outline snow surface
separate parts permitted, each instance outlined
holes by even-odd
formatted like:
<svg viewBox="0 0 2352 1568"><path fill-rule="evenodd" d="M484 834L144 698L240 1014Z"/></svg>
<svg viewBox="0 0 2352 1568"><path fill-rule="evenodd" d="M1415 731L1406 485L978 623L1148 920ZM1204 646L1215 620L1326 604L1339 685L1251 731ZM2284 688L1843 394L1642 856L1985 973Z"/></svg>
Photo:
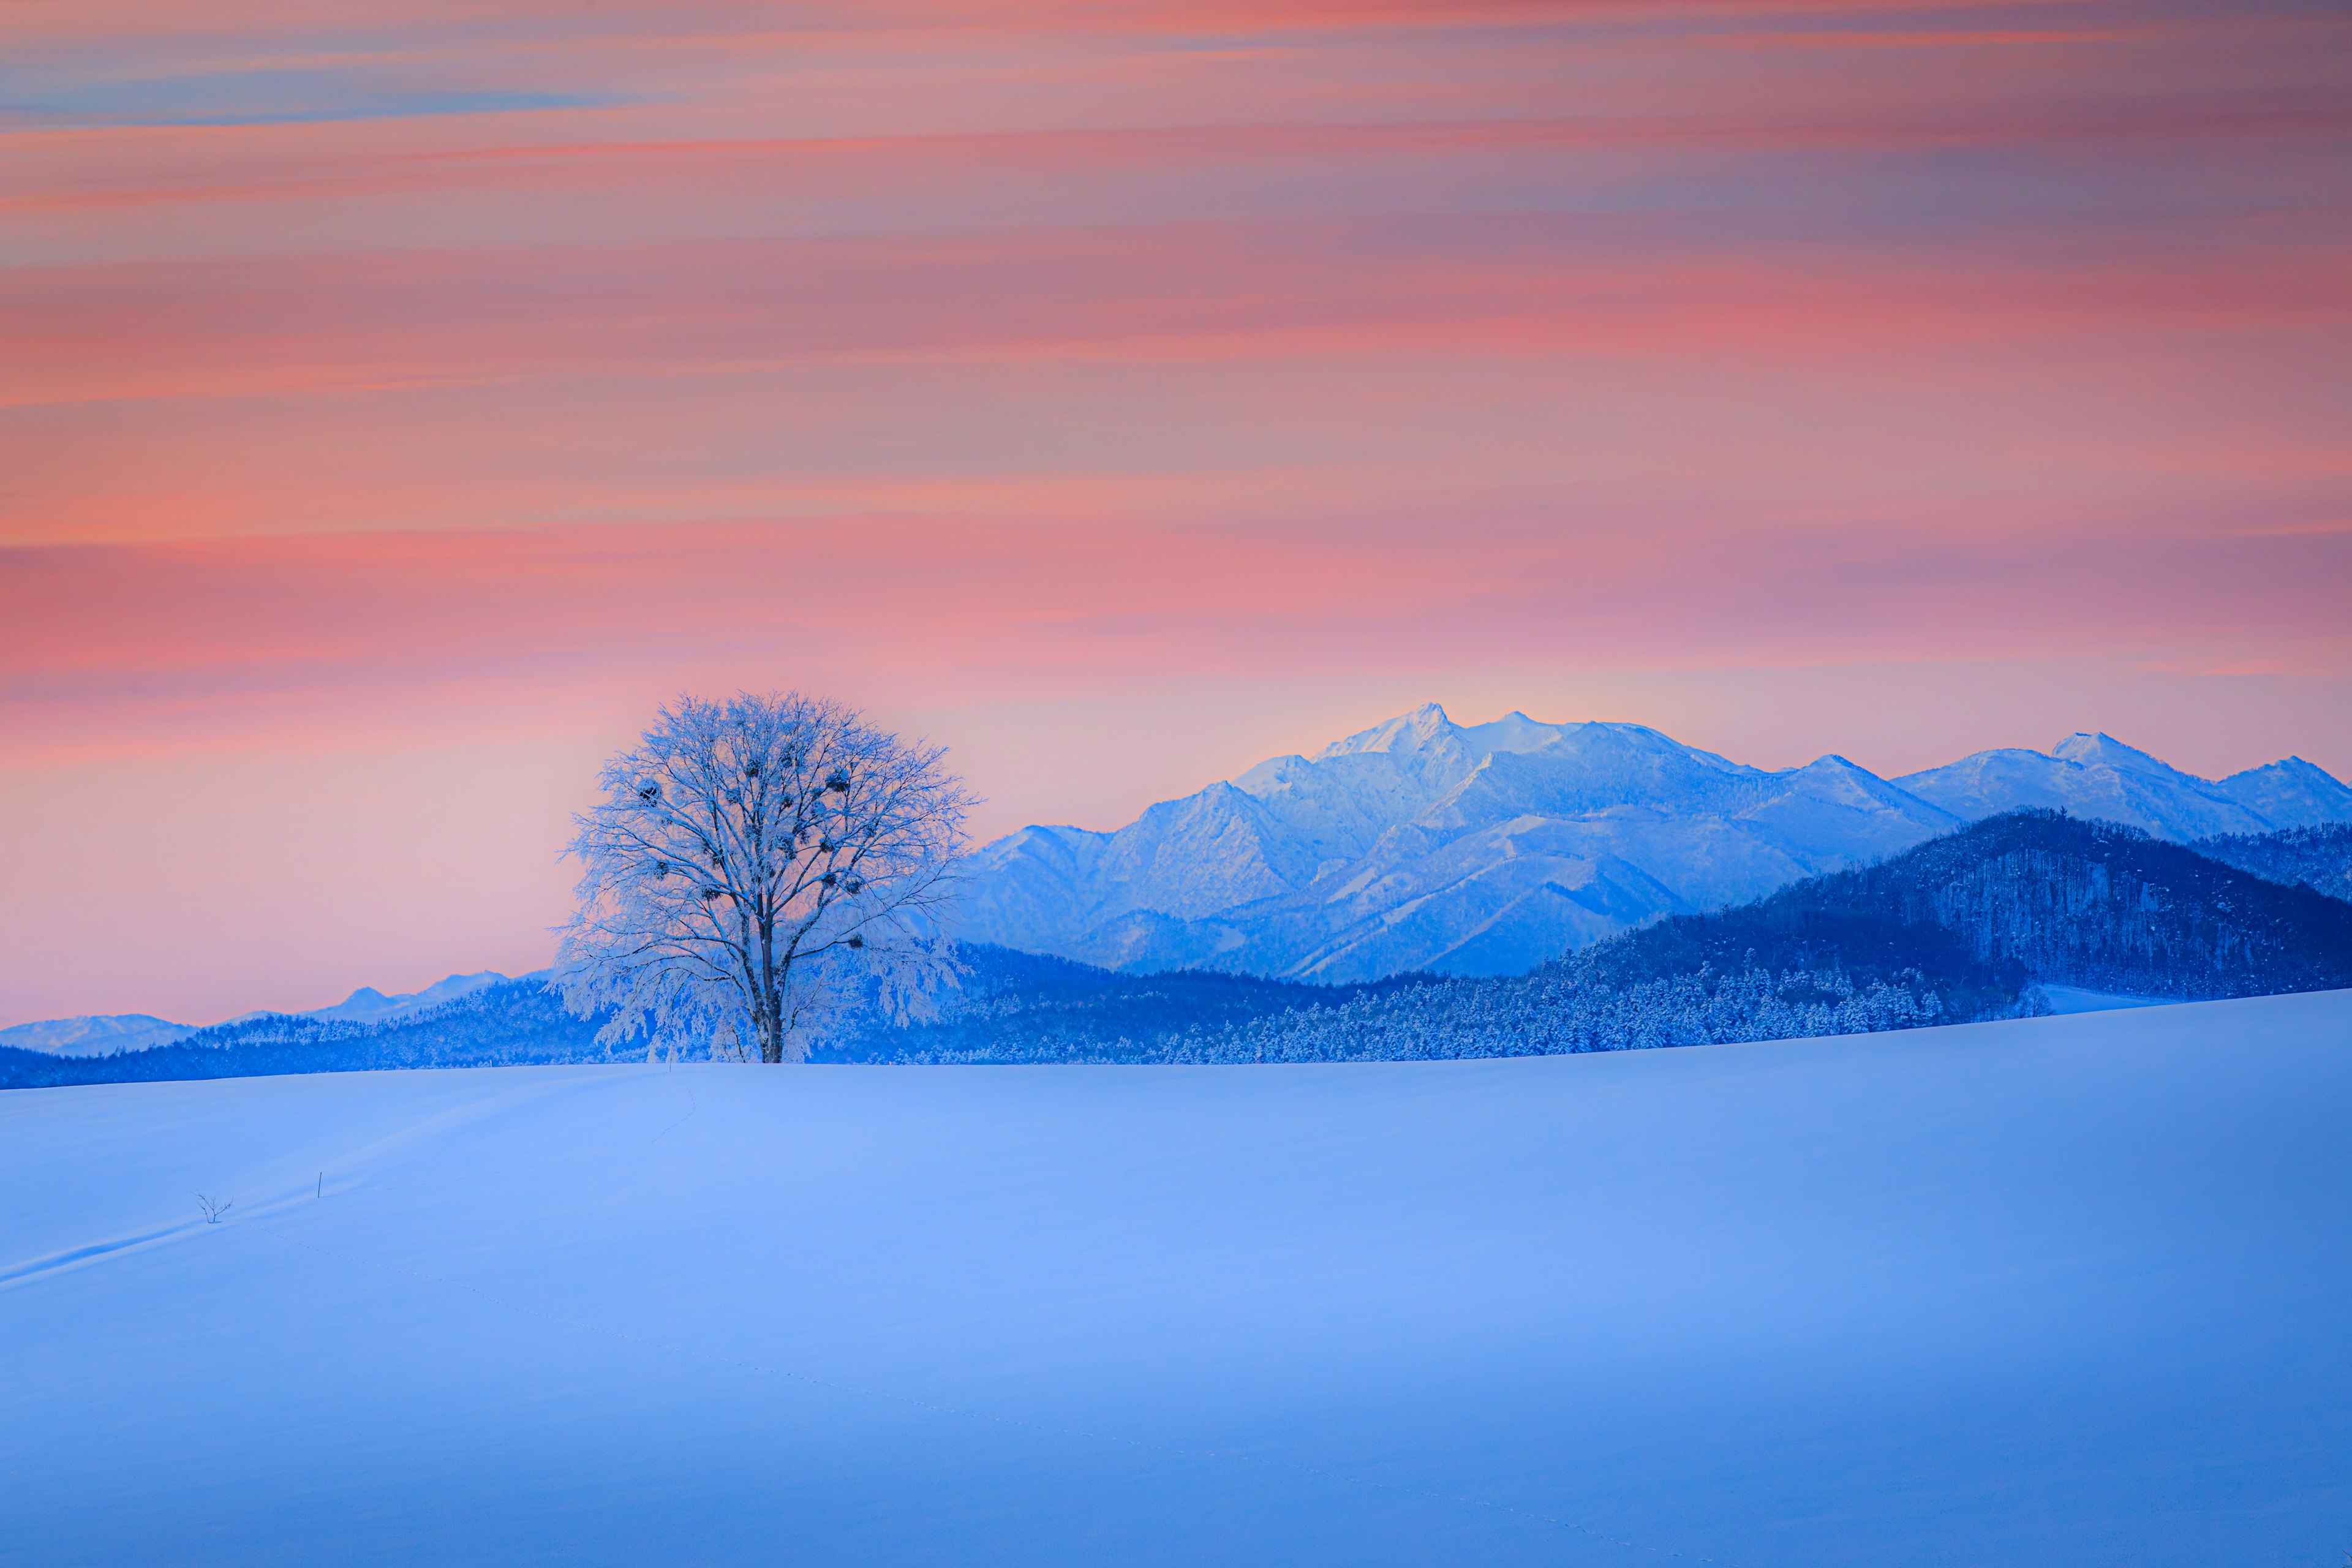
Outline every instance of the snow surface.
<svg viewBox="0 0 2352 1568"><path fill-rule="evenodd" d="M2067 1015L2119 1009L2178 1005L2179 998L2114 993L2066 985L2044 984L2040 986L2055 1014Z"/></svg>
<svg viewBox="0 0 2352 1568"><path fill-rule="evenodd" d="M1554 1058L1308 1068L520 1068L123 1085L0 1094L1 1563L1587 1563L2172 1565L2338 1563L2352 1536L2352 992L1809 1041ZM197 1221L192 1192L235 1200L222 1225Z"/></svg>

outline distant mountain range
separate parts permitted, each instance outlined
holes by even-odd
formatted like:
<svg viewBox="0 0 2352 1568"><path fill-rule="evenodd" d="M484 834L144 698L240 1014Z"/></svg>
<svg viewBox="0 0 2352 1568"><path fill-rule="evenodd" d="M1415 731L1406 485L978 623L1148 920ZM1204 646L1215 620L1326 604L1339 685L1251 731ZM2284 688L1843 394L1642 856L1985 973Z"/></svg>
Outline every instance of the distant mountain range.
<svg viewBox="0 0 2352 1568"><path fill-rule="evenodd" d="M569 1014L541 974L454 988L450 998L422 1009L375 1011L369 1016L327 1016L334 1008L301 1015L262 1013L186 1033L174 1039L111 1054L68 1056L0 1043L0 1088L34 1088L103 1082L147 1081L397 1068L473 1067L642 1059L644 1047L610 1053L593 1040L603 1017L581 1018Z"/></svg>
<svg viewBox="0 0 2352 1568"><path fill-rule="evenodd" d="M1872 864L1984 817L2030 807L2123 824L2273 880L2352 897L2352 788L2295 757L2210 782L2104 735L2074 735L2049 752L1996 750L1889 782L1836 755L1778 773L1745 766L1632 723L1541 724L1516 713L1490 724L1459 726L1432 704L1305 756L1278 757L1187 797L1157 805L1115 834L1034 826L987 846L974 857L960 937L980 949L999 947L1133 974L1189 971L1355 986L1405 974L1517 975L1629 928L1756 900L1808 878ZM350 1030L432 1018L416 1041L479 1037L466 1051L525 1050L524 1059L573 1059L575 1026L537 1017L537 982L479 972L396 996L362 986L339 1005L298 1015L252 1014L205 1030L143 1015L68 1018L0 1028L0 1049L87 1058L175 1045L292 1047L297 1037L354 1051ZM1088 1007L1146 1008L1149 998L1031 975L1015 986L994 959L988 984L1010 995L1092 995ZM1247 992L1245 1012L1282 1001Z"/></svg>
<svg viewBox="0 0 2352 1568"><path fill-rule="evenodd" d="M841 1018L812 1060L911 1062L1261 1062L1551 1054L1899 1029L2047 1011L2046 986L2079 987L2072 1004L2113 1005L2124 996L2189 999L2352 986L2352 905L2288 879L2257 876L2133 829L2041 810L1989 818L1865 868L1810 879L1735 909L1671 917L1512 976L1441 978L1423 973L1356 985L1320 985L1208 970L1127 974L1000 947L964 947L964 980L928 1021L901 1025L873 1012ZM643 1059L643 1044L599 1045L600 1017L573 1017L538 975L467 989L432 1008L374 1019L263 1015L197 1032L172 1044L80 1058L0 1047L0 1089L283 1073ZM2305 858L2314 829L2231 842L2246 855ZM2352 829L2325 829L2341 849Z"/></svg>
<svg viewBox="0 0 2352 1568"><path fill-rule="evenodd" d="M2352 790L2313 763L2293 757L2213 781L2198 778L2103 733L2073 735L2046 754L2016 748L1981 752L1948 765L1897 778L1900 787L1969 821L2022 808L2061 809L2074 816L2118 823L2177 843L2220 835L2260 835L2321 823L2352 821Z"/></svg>
<svg viewBox="0 0 2352 1568"><path fill-rule="evenodd" d="M148 1015L127 1015L83 1016L25 1023L0 1030L0 1047L68 1057L97 1057L170 1044L191 1032L191 1027Z"/></svg>
<svg viewBox="0 0 2352 1568"><path fill-rule="evenodd" d="M85 1016L24 1024L0 1029L0 1047L72 1057L94 1057L170 1045L200 1032L204 1026L180 1024L146 1015ZM257 1019L295 1017L330 1022L382 1023L430 1011L507 980L501 973L483 972L472 974L453 974L420 992L391 995L363 985L338 1005L298 1014L247 1013L217 1028Z"/></svg>
<svg viewBox="0 0 2352 1568"><path fill-rule="evenodd" d="M1889 782L1837 755L1780 772L1747 767L1633 723L1540 724L1517 712L1492 723L1463 727L1433 703L1304 756L1278 757L1186 797L1159 804L1117 832L1033 826L984 847L973 858L961 934L970 939L1131 972L1198 967L1338 984L1419 971L1467 975L1517 974L1560 953L1658 919L1742 903L1808 877L1874 862L1972 821L2023 807L2059 809L2180 841L2352 820L2352 788L2294 757L2210 782L2102 734L2072 736L2049 753L2000 749Z"/></svg>

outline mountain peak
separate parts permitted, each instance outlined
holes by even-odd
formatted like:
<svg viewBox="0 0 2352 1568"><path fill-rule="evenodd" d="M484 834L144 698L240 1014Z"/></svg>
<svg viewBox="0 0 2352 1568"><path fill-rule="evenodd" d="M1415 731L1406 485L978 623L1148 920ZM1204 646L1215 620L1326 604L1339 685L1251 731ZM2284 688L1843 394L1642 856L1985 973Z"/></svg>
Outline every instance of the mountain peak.
<svg viewBox="0 0 2352 1568"><path fill-rule="evenodd" d="M2051 753L2053 757L2083 765L2103 765L2175 774L2179 771L2151 754L2126 743L2103 731L2098 733L2078 732L2059 742Z"/></svg>
<svg viewBox="0 0 2352 1568"><path fill-rule="evenodd" d="M1325 747L1315 758L1318 762L1337 756L1379 752L1407 753L1417 751L1440 736L1456 732L1457 729L1442 706L1433 701Z"/></svg>
<svg viewBox="0 0 2352 1568"><path fill-rule="evenodd" d="M304 1015L320 1018L373 1022L419 1012L445 1002L453 1001L507 979L501 973L485 971L468 974L452 974L419 992L389 995L372 986L361 986L341 1003Z"/></svg>
<svg viewBox="0 0 2352 1568"><path fill-rule="evenodd" d="M2220 782L2218 789L2264 817L2274 827L2306 826L2321 822L2352 820L2352 789L2324 769L2299 757L2290 757L2233 774Z"/></svg>
<svg viewBox="0 0 2352 1568"><path fill-rule="evenodd" d="M1666 738L1636 725L1597 725L1580 722L1556 724L1535 721L1517 710L1490 722L1465 725L1454 721L1441 704L1433 701L1323 748L1312 760L1318 763L1337 757L1371 753L1411 755L1444 742L1453 743L1446 750L1473 763L1498 752L1531 752L1571 735L1598 730L1635 733L1663 741Z"/></svg>

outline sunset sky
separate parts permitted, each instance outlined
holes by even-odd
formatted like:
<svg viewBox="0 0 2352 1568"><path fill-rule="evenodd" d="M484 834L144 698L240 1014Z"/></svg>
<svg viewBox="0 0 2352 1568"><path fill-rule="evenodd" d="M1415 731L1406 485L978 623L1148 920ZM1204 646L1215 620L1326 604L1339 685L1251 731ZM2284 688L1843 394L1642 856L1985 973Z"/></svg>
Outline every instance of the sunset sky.
<svg viewBox="0 0 2352 1568"><path fill-rule="evenodd" d="M1461 718L1628 719L1763 766L1837 752L1885 774L2100 728L2210 775L2295 753L2352 777L2352 12L2313 4L1538 3L709 3L11 0L0 21L0 1020L142 1011L193 1022L548 962L573 874L557 857L596 767L674 693L802 688L949 746L992 835L1034 820L1117 826L1144 805L1435 699Z"/></svg>

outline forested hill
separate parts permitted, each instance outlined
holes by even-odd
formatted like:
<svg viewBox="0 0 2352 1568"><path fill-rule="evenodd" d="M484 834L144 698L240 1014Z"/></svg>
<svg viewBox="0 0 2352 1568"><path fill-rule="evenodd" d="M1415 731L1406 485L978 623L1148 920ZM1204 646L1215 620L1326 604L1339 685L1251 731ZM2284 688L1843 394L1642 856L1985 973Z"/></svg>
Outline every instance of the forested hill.
<svg viewBox="0 0 2352 1568"><path fill-rule="evenodd" d="M2149 995L2199 998L2352 986L2352 908L2302 887L2280 886L2124 826L2029 810L1989 819L1866 868L1817 878L1735 910L1673 918L1513 978L1453 980L1310 1005L1175 1040L1156 1060L1299 1061L1545 1054L1875 1031L2025 1015L2047 1008L2041 983ZM1016 1059L1017 1041L1003 1040L992 1059Z"/></svg>
<svg viewBox="0 0 2352 1568"><path fill-rule="evenodd" d="M961 949L963 978L932 1018L897 1025L870 1014L846 1019L810 1057L818 1062L1003 1060L1035 1062L1158 1059L1188 1037L1315 1005L1429 984L1432 975L1406 975L1351 985L1325 985L1209 970L1130 973L988 944L970 944Z"/></svg>
<svg viewBox="0 0 2352 1568"><path fill-rule="evenodd" d="M538 1065L630 1058L643 1054L643 1046L610 1053L594 1041L604 1019L573 1017L538 975L500 982L429 1011L373 1022L265 1014L196 1031L170 1045L93 1057L65 1057L0 1047L0 1088L27 1088L103 1082L153 1081L393 1068Z"/></svg>
<svg viewBox="0 0 2352 1568"><path fill-rule="evenodd" d="M2352 902L2352 823L2330 823L2263 835L2226 835L2198 840L2192 847L2202 855L2278 883L2305 885L2337 900Z"/></svg>
<svg viewBox="0 0 2352 1568"><path fill-rule="evenodd" d="M2352 906L2301 886L2283 885L2125 826L2032 809L1993 817L1869 868L1813 879L1754 903L1715 913L1679 917L1597 947L1591 957L1601 974L1631 979L1699 967L1792 969L1839 967L1860 981L1913 968L1961 987L2002 989L2031 981L2149 995L2205 998L2352 986Z"/></svg>

